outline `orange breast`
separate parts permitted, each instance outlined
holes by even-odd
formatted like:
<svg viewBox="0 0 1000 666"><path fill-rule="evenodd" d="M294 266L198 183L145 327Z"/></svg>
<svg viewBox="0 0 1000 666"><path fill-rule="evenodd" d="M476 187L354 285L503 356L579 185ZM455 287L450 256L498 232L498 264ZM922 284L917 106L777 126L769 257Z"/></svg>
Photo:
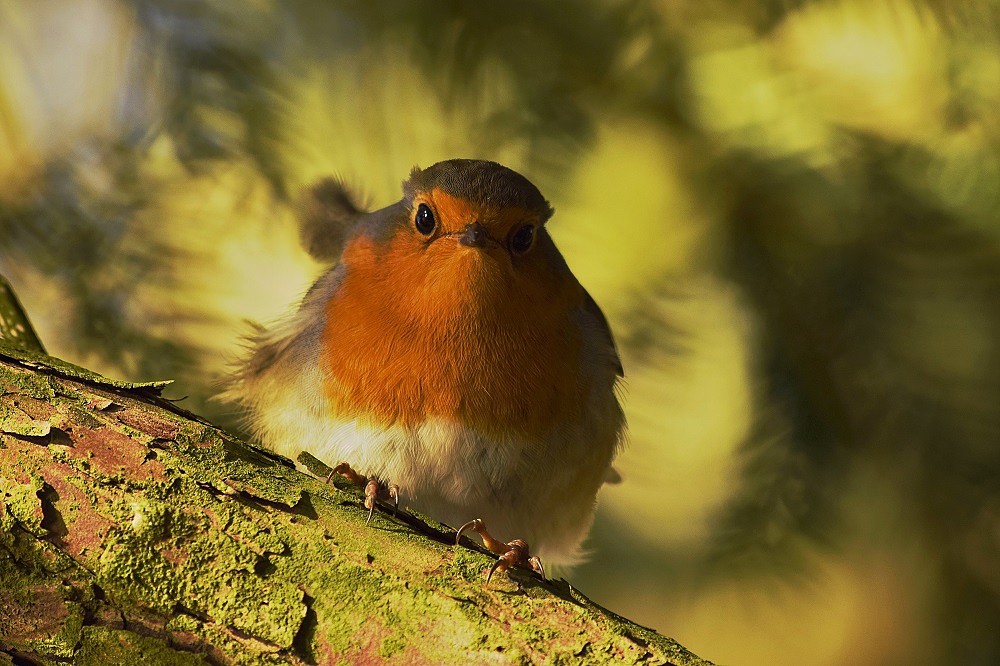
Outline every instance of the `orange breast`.
<svg viewBox="0 0 1000 666"><path fill-rule="evenodd" d="M428 246L418 246L403 233L381 250L365 238L354 241L342 259L347 269L344 280L327 305L328 323L324 333L321 359L328 378L326 391L338 416L363 419L382 424L418 425L430 417L459 421L484 431L541 435L560 422L580 418L586 396L580 373L581 333L570 314L583 300L583 290L571 275L559 275L528 263L512 271L504 256L461 246L453 239L444 238Z"/></svg>

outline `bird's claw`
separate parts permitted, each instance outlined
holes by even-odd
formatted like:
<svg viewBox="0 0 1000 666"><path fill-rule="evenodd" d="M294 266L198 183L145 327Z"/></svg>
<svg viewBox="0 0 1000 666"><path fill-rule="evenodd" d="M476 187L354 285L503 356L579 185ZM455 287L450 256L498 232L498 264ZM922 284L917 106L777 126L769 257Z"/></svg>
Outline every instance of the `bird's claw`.
<svg viewBox="0 0 1000 666"><path fill-rule="evenodd" d="M379 489L379 483L375 478L369 480L365 486L365 496L364 505L369 511L366 521L366 525L369 524L372 517Z"/></svg>
<svg viewBox="0 0 1000 666"><path fill-rule="evenodd" d="M396 484L389 484L388 489L388 493L394 504L393 509L393 517L395 517L398 511L399 501L399 486Z"/></svg>
<svg viewBox="0 0 1000 666"><path fill-rule="evenodd" d="M393 516L397 515L399 504L399 486L395 484L384 484L374 477L370 479L358 473L347 462L341 462L332 469L326 480L328 484L335 474L341 475L356 485L364 487L365 491L364 507L369 511L366 521L369 525L373 515L376 499L393 499Z"/></svg>
<svg viewBox="0 0 1000 666"><path fill-rule="evenodd" d="M536 572L545 580L545 573L540 559L536 556L531 556L527 542L521 539L515 539L506 543L494 539L486 529L484 521L480 519L475 519L459 527L456 537L457 546L463 532L468 529L472 530L478 533L488 549L499 556L498 560L493 564L487 576L486 585L488 587L493 574L497 571L503 572L512 567L528 568Z"/></svg>

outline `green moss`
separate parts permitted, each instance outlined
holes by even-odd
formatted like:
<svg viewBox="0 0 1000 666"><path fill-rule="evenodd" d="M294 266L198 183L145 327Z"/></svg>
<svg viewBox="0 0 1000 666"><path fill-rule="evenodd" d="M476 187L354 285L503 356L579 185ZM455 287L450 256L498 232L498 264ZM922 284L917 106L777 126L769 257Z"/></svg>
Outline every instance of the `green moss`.
<svg viewBox="0 0 1000 666"><path fill-rule="evenodd" d="M81 644L72 662L77 666L106 666L110 664L155 664L159 666L203 666L210 663L202 654L181 651L171 648L161 639L139 635L130 631L103 627L87 627L83 629Z"/></svg>
<svg viewBox="0 0 1000 666"><path fill-rule="evenodd" d="M54 379L46 375L17 370L10 366L0 365L0 389L6 387L6 391L13 390L18 393L42 400L49 400L55 396L57 383ZM0 339L0 355L5 355L4 341Z"/></svg>
<svg viewBox="0 0 1000 666"><path fill-rule="evenodd" d="M187 633L198 635L202 635L204 632L202 622L196 618L186 613L180 613L171 618L168 622L165 628L170 632Z"/></svg>
<svg viewBox="0 0 1000 666"><path fill-rule="evenodd" d="M222 530L229 535L250 547L257 554L263 556L269 554L280 554L288 552L289 546L286 539L278 536L276 527L270 514L262 511L251 520L244 513L241 506L234 503L220 503L213 509L222 524Z"/></svg>
<svg viewBox="0 0 1000 666"><path fill-rule="evenodd" d="M516 635L529 645L541 645L546 644L554 638L559 637L559 632L549 625L537 626L532 623L527 622L523 621L512 624L512 628Z"/></svg>
<svg viewBox="0 0 1000 666"><path fill-rule="evenodd" d="M32 419L8 402L6 398L0 396L0 432L22 436L41 437L48 435L51 429L50 422Z"/></svg>
<svg viewBox="0 0 1000 666"><path fill-rule="evenodd" d="M166 614L179 604L263 641L283 647L289 647L306 612L301 590L285 580L264 580L256 574L260 557L252 548L224 533L211 529L212 521L203 514L205 505L217 510L219 501L203 490L193 490L190 484L181 483L172 504L146 498L130 503L132 515L128 528L118 530L107 539L97 575L100 584L114 590L120 600L144 605Z"/></svg>
<svg viewBox="0 0 1000 666"><path fill-rule="evenodd" d="M384 638L379 648L378 653L379 656L386 659L390 658L397 654L401 653L406 647L407 643L399 636L389 636Z"/></svg>
<svg viewBox="0 0 1000 666"><path fill-rule="evenodd" d="M67 615L59 631L55 634L47 638L29 641L29 645L39 653L58 658L69 658L73 656L80 638L84 617L84 610L78 603L66 602L65 604Z"/></svg>
<svg viewBox="0 0 1000 666"><path fill-rule="evenodd" d="M28 483L19 483L15 480L0 476L0 499L6 506L6 510L0 517L0 526L5 530L9 530L15 522L22 526L27 531L37 536L43 536L48 533L41 525L43 517L41 500L38 495L45 483L39 476L28 478Z"/></svg>
<svg viewBox="0 0 1000 666"><path fill-rule="evenodd" d="M16 524L1 531L3 546L0 550L0 633L6 643L21 651L32 652L43 657L46 664L48 659L65 660L73 656L86 615L84 606L94 601L90 588L78 566L47 543L38 539Z"/></svg>
<svg viewBox="0 0 1000 666"><path fill-rule="evenodd" d="M121 389L159 389L170 384L172 380L148 382L129 382L108 378L89 370L54 357L34 351L22 349L0 338L0 357L6 357L20 362L32 368L40 369L46 372L81 380L95 384ZM39 377L47 379L46 375L35 375Z"/></svg>
<svg viewBox="0 0 1000 666"><path fill-rule="evenodd" d="M325 478L332 473L332 468L306 451L301 451L296 460L305 467L312 474L318 477Z"/></svg>

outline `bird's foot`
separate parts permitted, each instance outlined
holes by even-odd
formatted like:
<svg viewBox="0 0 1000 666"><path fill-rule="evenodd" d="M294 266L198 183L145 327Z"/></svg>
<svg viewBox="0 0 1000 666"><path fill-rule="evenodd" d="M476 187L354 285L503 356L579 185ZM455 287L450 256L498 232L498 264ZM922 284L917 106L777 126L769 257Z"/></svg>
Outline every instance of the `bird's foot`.
<svg viewBox="0 0 1000 666"><path fill-rule="evenodd" d="M521 539L515 539L506 543L494 539L486 529L484 521L480 519L475 519L463 525L458 531L456 539L457 546L463 532L468 529L472 530L478 533L488 549L499 556L498 561L490 569L486 582L487 588L494 572L498 570L502 572L512 567L530 568L539 574L545 579L544 569L540 560L537 556L531 556L527 542Z"/></svg>
<svg viewBox="0 0 1000 666"><path fill-rule="evenodd" d="M328 484L335 474L339 474L359 486L364 487L365 491L364 505L369 511L366 524L371 521L375 505L377 499L392 500L394 504L393 515L397 514L399 503L399 486L395 484L388 484L373 477L369 479L355 471L347 462L341 462L332 469L326 480Z"/></svg>

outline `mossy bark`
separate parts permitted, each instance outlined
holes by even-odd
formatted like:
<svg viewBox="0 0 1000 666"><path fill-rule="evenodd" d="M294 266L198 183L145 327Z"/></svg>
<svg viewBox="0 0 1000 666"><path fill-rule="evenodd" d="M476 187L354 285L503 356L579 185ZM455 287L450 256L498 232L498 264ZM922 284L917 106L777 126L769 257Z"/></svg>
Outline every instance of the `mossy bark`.
<svg viewBox="0 0 1000 666"><path fill-rule="evenodd" d="M380 511L367 527L358 489L342 481L333 486L296 470L289 461L242 442L159 397L157 384L138 385L112 381L71 365L0 342L0 663L286 664L383 663L604 663L707 664L672 640L605 611L563 581L543 581L527 571L496 575L489 589L483 583L494 558L469 544L453 548L454 532L426 517Z"/></svg>

